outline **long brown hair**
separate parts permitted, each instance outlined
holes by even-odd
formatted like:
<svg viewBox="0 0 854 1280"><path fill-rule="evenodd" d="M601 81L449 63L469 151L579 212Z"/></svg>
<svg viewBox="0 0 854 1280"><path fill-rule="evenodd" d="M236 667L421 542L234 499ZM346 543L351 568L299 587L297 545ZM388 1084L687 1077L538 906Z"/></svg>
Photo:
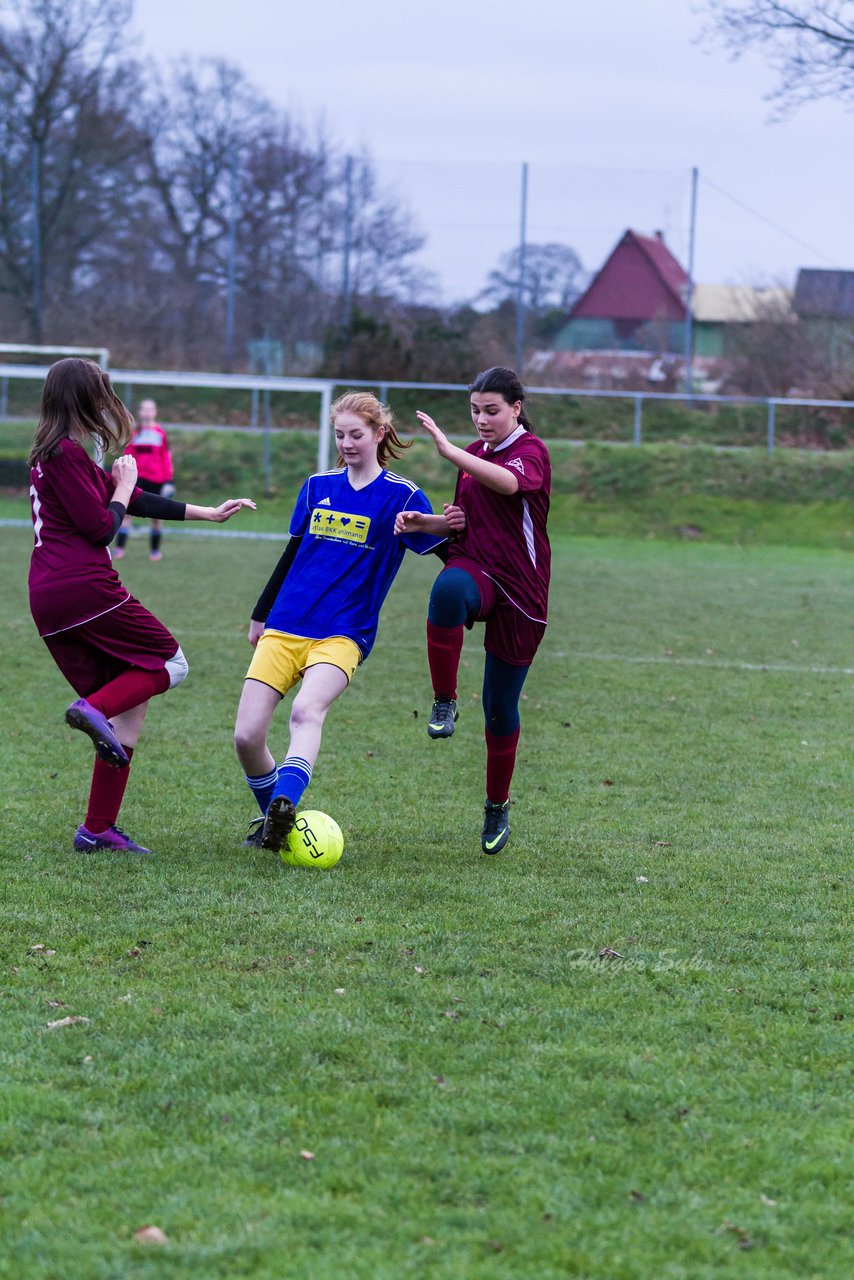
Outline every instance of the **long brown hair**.
<svg viewBox="0 0 854 1280"><path fill-rule="evenodd" d="M385 467L389 459L398 459L403 451L411 446L411 442L404 442L398 437L393 424L393 415L390 408L369 392L348 392L339 397L332 406L331 415L333 426L337 415L344 412L350 412L361 418L374 432L380 427L385 427L385 432L377 447L377 459L381 467ZM340 453L336 462L336 467L342 467L346 465Z"/></svg>
<svg viewBox="0 0 854 1280"><path fill-rule="evenodd" d="M55 451L60 441L72 435L85 435L97 441L104 453L119 452L128 443L134 427L133 417L115 393L107 373L91 360L74 357L60 360L51 366L44 384L39 422L34 437L28 461L31 466L48 457Z"/></svg>

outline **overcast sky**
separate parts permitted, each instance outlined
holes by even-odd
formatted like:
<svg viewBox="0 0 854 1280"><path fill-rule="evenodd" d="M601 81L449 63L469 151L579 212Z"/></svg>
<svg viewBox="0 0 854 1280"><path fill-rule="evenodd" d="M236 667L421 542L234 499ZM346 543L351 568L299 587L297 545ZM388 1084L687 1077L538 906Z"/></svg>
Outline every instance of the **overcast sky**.
<svg viewBox="0 0 854 1280"><path fill-rule="evenodd" d="M815 103L774 125L766 97L775 80L760 53L752 51L736 62L701 36L703 18L698 6L673 0L583 0L420 0L206 0L203 6L172 0L135 0L135 24L143 46L159 64L180 55L225 57L239 65L258 88L309 125L321 119L341 147L368 148L385 183L404 199L428 241L421 260L436 273L444 301L475 295L499 254L518 240L520 162L530 162L528 240L568 242L594 270L627 226L648 234L659 227L678 256L686 263L691 165L700 170L695 278L700 282L792 283L799 265L854 267L854 114L831 102Z"/></svg>

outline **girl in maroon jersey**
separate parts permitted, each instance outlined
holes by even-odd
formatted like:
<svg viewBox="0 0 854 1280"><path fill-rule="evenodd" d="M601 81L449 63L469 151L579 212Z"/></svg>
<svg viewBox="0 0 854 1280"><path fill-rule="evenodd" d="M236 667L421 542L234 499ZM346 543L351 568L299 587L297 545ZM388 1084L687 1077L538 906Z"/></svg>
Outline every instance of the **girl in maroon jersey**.
<svg viewBox="0 0 854 1280"><path fill-rule="evenodd" d="M79 696L66 710L66 723L90 736L97 751L87 813L73 840L75 850L105 849L136 853L148 853L115 825L127 783L132 756L151 697L179 684L187 676L187 663L175 637L124 588L112 566L108 547L128 511L143 517L223 522L252 501L233 498L216 508L187 505L141 491L136 485L137 465L133 457L118 457L109 476L91 460L82 443L94 440L105 452L121 450L131 434L134 420L116 396L105 372L95 362L71 357L52 365L44 386L41 413L29 459L34 542L29 578L31 612L37 627L58 667Z"/></svg>
<svg viewBox="0 0 854 1280"><path fill-rule="evenodd" d="M514 371L498 366L481 373L470 386L471 415L479 438L464 450L452 444L427 413L416 415L431 436L440 456L459 468L454 503L465 511L466 529L450 547L446 566L435 581L430 598L427 627L428 657L435 699L427 731L433 739L453 736L457 713L457 675L465 628L482 619L485 623L484 645L486 652L482 698L486 744L486 800L481 842L484 853L495 854L506 845L509 834L509 794L520 730L519 701L524 681L546 629L551 552L547 532L551 470L546 446L534 436L524 410L525 392ZM398 517L398 529L431 529L429 516L403 511Z"/></svg>

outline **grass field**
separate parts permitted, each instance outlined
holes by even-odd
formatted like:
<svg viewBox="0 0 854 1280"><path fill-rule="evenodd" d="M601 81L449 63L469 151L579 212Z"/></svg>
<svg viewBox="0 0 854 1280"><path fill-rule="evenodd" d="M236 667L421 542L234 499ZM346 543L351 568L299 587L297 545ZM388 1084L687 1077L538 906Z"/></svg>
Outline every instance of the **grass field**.
<svg viewBox="0 0 854 1280"><path fill-rule="evenodd" d="M233 757L229 733L246 660L245 618L277 552L272 543L172 537L161 565L150 565L139 537L122 565L124 581L176 631L192 665L187 685L154 704L135 762L122 824L158 854L138 861L69 852L89 781L89 745L61 725L68 692L34 633L26 608L27 532L0 529L7 582L0 608L4 655L2 940L0 944L0 1276L12 1280L148 1280L242 1276L266 1280L681 1280L851 1277L850 1013L851 693L851 557L840 551L556 537L552 626L527 684L510 847L494 860L479 854L483 775L479 632L467 639L458 732L452 742L429 744L423 729L430 696L422 641L425 601L436 563L408 562L388 601L375 652L332 714L308 803L338 817L349 845L335 872L299 872L239 843L253 808ZM166 1246L137 1244L135 1230L153 1222L168 1235ZM90 1021L49 1030L64 1015Z"/></svg>

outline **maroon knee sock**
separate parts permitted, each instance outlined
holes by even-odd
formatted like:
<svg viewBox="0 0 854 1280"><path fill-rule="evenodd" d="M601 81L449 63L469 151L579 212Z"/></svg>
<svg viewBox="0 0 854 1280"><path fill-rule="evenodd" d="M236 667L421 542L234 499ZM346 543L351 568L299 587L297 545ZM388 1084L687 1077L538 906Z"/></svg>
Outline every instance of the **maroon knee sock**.
<svg viewBox="0 0 854 1280"><path fill-rule="evenodd" d="M154 696L165 692L170 682L169 674L164 667L153 671L132 667L94 693L87 697L87 701L109 719L142 704Z"/></svg>
<svg viewBox="0 0 854 1280"><path fill-rule="evenodd" d="M486 773L486 798L493 803L502 804L508 800L511 780L514 770L517 746L520 734L519 728L509 735L495 735L487 729L485 733L487 754Z"/></svg>
<svg viewBox="0 0 854 1280"><path fill-rule="evenodd" d="M113 826L117 819L127 784L134 748L124 747L129 759L128 765L122 768L117 768L96 757L93 772L85 824L87 830L94 834L99 834Z"/></svg>
<svg viewBox="0 0 854 1280"><path fill-rule="evenodd" d="M450 628L438 626L427 621L427 652L434 694L436 698L457 699L457 675L463 642L464 630L462 625Z"/></svg>

